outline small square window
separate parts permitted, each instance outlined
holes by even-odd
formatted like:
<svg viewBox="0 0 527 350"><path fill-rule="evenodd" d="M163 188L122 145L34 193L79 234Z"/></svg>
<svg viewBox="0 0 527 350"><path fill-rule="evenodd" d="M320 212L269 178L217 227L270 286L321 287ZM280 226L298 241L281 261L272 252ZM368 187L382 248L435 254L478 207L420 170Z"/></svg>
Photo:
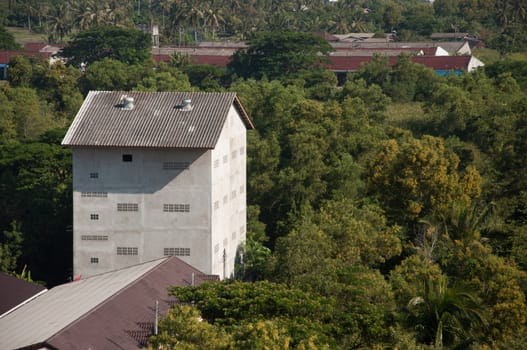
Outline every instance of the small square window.
<svg viewBox="0 0 527 350"><path fill-rule="evenodd" d="M125 162L132 162L133 158L132 154L123 154L122 157L122 161Z"/></svg>
<svg viewBox="0 0 527 350"><path fill-rule="evenodd" d="M98 264L99 262L99 261L98 257L91 257L90 260L91 263L94 264Z"/></svg>
<svg viewBox="0 0 527 350"><path fill-rule="evenodd" d="M91 172L89 176L90 176L91 179L97 179L98 177L98 172Z"/></svg>
<svg viewBox="0 0 527 350"><path fill-rule="evenodd" d="M90 219L93 220L99 220L99 215L97 214L90 214Z"/></svg>

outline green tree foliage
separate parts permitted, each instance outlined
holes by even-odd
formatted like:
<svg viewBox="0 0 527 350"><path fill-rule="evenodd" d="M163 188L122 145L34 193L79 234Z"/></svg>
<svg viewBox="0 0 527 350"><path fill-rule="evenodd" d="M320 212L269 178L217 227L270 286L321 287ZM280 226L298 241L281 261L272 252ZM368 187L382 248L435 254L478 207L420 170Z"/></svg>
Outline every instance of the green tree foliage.
<svg viewBox="0 0 527 350"><path fill-rule="evenodd" d="M142 71L140 66L135 66L135 69L127 72L123 72L124 74L129 73L130 86L134 84L134 79L133 74L142 74L143 76L142 80L137 83L137 87L133 88L136 90L143 91L192 91L193 89L187 75L182 72L177 68L161 62L153 71ZM101 70L100 74L105 74Z"/></svg>
<svg viewBox="0 0 527 350"><path fill-rule="evenodd" d="M437 281L425 283L425 287L422 295L417 295L408 301L408 309L411 315L408 321L420 330L418 337L422 343L433 343L436 349L440 349L446 346L457 346L467 347L483 334L488 323L481 300L471 291L458 286L448 286L446 275L441 275Z"/></svg>
<svg viewBox="0 0 527 350"><path fill-rule="evenodd" d="M203 321L198 310L190 306L178 306L169 310L168 314L161 321L159 325L160 332L155 336L151 337L149 343L149 349L183 349L187 350L210 349L229 349L228 346L232 341L222 329L205 321Z"/></svg>
<svg viewBox="0 0 527 350"><path fill-rule="evenodd" d="M335 316L333 303L330 299L322 297L280 284L265 282L246 283L238 282L204 284L198 287L174 287L170 292L182 302L193 302L195 306L200 312L203 319L212 324L224 327L228 333L233 333L242 348L251 348L252 344L262 343L260 336L270 337L270 346L276 346L289 343L285 341L284 337L290 338L290 343L292 348L312 342L317 338L317 344L323 345L330 341L331 321Z"/></svg>
<svg viewBox="0 0 527 350"><path fill-rule="evenodd" d="M8 32L6 28L0 23L0 50L15 50L20 49L20 45L17 44L12 34Z"/></svg>
<svg viewBox="0 0 527 350"><path fill-rule="evenodd" d="M151 59L151 54L150 49L151 41L150 36L138 30L115 27L105 26L103 27L96 27L78 33L60 53L60 56L66 59L69 64L79 67L81 63L90 64L106 58L117 60L125 64L141 64Z"/></svg>
<svg viewBox="0 0 527 350"><path fill-rule="evenodd" d="M60 125L60 122L53 119L51 112L45 102L40 100L36 90L26 87L17 87L15 88L5 87L0 90L0 99L3 99L6 103L5 107L0 108L1 118L4 125L1 136L7 140L20 139L36 139L38 136L51 127Z"/></svg>
<svg viewBox="0 0 527 350"><path fill-rule="evenodd" d="M0 238L0 271L6 273L10 273L14 272L17 268L17 261L22 254L22 248L23 236L20 225L14 220L11 224L10 230L4 230Z"/></svg>
<svg viewBox="0 0 527 350"><path fill-rule="evenodd" d="M144 84L149 88L154 85L157 90L157 78L151 77L152 81L147 78L147 74L144 67L140 65L128 65L118 60L110 58L106 58L89 65L86 70L86 72L82 77L80 83L84 94L91 90L100 90L109 91L113 90L124 91L128 91L134 89L145 78ZM162 76L166 74L158 73ZM167 82L169 85L171 82Z"/></svg>
<svg viewBox="0 0 527 350"><path fill-rule="evenodd" d="M13 142L0 145L0 205L3 209L3 214L0 220L0 228L2 232L11 229L11 224L14 220L22 227L24 238L22 245L22 256L18 259L17 272L26 264L36 280L45 280L50 286L67 280L72 259L72 239L70 226L72 221L71 153L60 146L60 140L64 134L64 130L59 131L49 131L41 135L39 140L25 143ZM41 254L44 250L48 254Z"/></svg>
<svg viewBox="0 0 527 350"><path fill-rule="evenodd" d="M292 76L306 68L318 65L324 62L324 58L332 49L330 45L323 39L308 33L294 32L287 31L283 32L264 32L256 34L248 40L248 49L237 51L233 57L229 66L230 73L245 78L254 78L259 79L265 76L270 80L287 78Z"/></svg>
<svg viewBox="0 0 527 350"><path fill-rule="evenodd" d="M355 80L364 80L369 85L375 84L381 88L383 93L390 97L394 102L408 102L416 100L420 101L429 98L431 93L435 91L435 85L439 82L440 78L430 69L422 65L411 62L411 57L405 54L398 55L397 62L391 68L388 63L388 57L378 55L374 55L370 63L362 65L357 73L352 76Z"/></svg>

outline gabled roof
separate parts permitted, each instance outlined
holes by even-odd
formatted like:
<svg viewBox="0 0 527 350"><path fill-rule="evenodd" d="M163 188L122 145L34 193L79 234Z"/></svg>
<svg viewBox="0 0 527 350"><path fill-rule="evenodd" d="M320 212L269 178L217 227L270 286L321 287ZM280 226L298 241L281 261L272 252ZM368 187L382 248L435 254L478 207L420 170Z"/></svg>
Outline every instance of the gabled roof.
<svg viewBox="0 0 527 350"><path fill-rule="evenodd" d="M224 125L230 109L233 105L248 129L254 129L253 125L241 103L234 92L144 92L90 91L69 129L62 143L67 146L106 147L188 148L210 149L214 148ZM133 108L129 109L123 107L123 97L133 97ZM192 110L181 109L182 104L185 99L191 99Z"/></svg>
<svg viewBox="0 0 527 350"><path fill-rule="evenodd" d="M155 301L159 302L160 315L164 315L168 309L175 301L168 296L167 288L174 285L181 286L190 285L193 281L198 284L206 280L200 271L174 257L156 260L62 285L55 287L0 319L0 349L15 349L38 345L59 349L135 349L144 347L147 338L151 333L155 315L154 311Z"/></svg>
<svg viewBox="0 0 527 350"><path fill-rule="evenodd" d="M0 272L0 318L5 314L14 309L25 302L29 301L32 298L48 290L43 286L20 279Z"/></svg>

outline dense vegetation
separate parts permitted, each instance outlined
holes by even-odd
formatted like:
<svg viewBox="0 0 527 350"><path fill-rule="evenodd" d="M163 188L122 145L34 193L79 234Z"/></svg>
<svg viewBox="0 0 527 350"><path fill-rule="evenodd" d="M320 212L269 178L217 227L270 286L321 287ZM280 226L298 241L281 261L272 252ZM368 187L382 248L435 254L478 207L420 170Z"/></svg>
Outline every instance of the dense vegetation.
<svg viewBox="0 0 527 350"><path fill-rule="evenodd" d="M238 54L229 69L189 65L182 56L158 65L144 58L145 41L134 30L124 34L140 43L135 52L93 57L83 74L78 67L17 56L10 61L10 80L0 86L0 237L0 270L44 280L50 286L66 281L71 272L71 153L60 146L61 138L89 89L167 91L236 91L257 127L248 134L248 238L234 280L171 290L183 302L190 302L196 307L176 306L160 326L160 335L152 338L152 348L215 349L441 349L523 349L527 340L527 260L524 253L527 242L527 179L524 173L527 163L527 59L507 58L472 74L442 77L402 56L394 67L387 67L382 56L349 77L346 83L338 88L333 73L313 66L312 56L298 62L296 38L324 47L322 42L303 33L267 31L251 36L249 51ZM434 6L414 3L382 2L374 4L341 2L327 5L341 8L342 16L347 8L369 7L373 11L360 18L372 18L376 7L386 6L384 21L401 9L398 26L411 18L436 25L442 16L426 17L441 8L461 23L458 12L464 2L435 1ZM281 25L304 29L295 21L318 7L297 2L289 22L280 22L280 7L288 2L267 4L271 15L257 16L261 3L254 2L250 19L266 24L262 28L252 23L245 33ZM466 17L474 7L480 11L460 29L483 23L490 32L499 22L495 10L504 4L477 2L482 6L462 8ZM18 12L22 3L11 1L4 10L11 20L37 26L38 12ZM268 53L269 60L248 70L242 63L256 59L251 56L269 45L285 49ZM69 57L81 57L85 32L72 28L72 46L79 44ZM171 10L188 2L177 2L160 11L166 27L175 19ZM128 20L150 17L149 7L143 3ZM423 33L419 23L406 24L409 38ZM111 27L90 27L92 32L103 36L113 32ZM226 23L222 29L209 27L212 36L228 32ZM204 21L196 20L192 26L205 35ZM366 23L376 30L387 29L374 21ZM320 6L320 15L319 19L331 7ZM60 11L61 4L49 7L49 11ZM113 3L97 2L97 6L117 6ZM233 13L249 5L232 6ZM509 19L519 31L524 25ZM279 66L285 56L291 64Z"/></svg>
<svg viewBox="0 0 527 350"><path fill-rule="evenodd" d="M253 32L287 30L301 32L326 32L340 34L351 32L397 33L398 40L407 41L427 37L433 32L467 32L485 41L487 45L505 52L525 49L527 45L527 5L522 0L436 0L431 4L416 0L343 0L332 2L321 0L287 0L283 1L261 0L212 0L208 1L194 0L173 1L165 0L136 1L132 0L70 0L66 1L52 0L7 0L0 5L0 18L6 18L0 25L22 26L34 31L45 33L51 42L63 42L71 35L95 26L114 25L129 27L136 25L148 26L154 24L159 26L161 43L191 45L197 40L234 39L247 39Z"/></svg>

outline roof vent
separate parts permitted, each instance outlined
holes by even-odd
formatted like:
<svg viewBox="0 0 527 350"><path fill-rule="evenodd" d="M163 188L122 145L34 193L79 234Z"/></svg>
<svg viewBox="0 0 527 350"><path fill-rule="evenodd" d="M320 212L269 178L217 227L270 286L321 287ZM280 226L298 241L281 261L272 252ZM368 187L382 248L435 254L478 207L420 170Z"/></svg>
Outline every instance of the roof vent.
<svg viewBox="0 0 527 350"><path fill-rule="evenodd" d="M128 110L132 110L134 107L134 98L129 96L126 96L126 95L122 97L121 101L122 101L121 105L122 109Z"/></svg>
<svg viewBox="0 0 527 350"><path fill-rule="evenodd" d="M183 111L190 111L194 108L193 107L191 104L191 99L187 99L189 98L185 99L184 99L181 105L177 106L176 108Z"/></svg>

